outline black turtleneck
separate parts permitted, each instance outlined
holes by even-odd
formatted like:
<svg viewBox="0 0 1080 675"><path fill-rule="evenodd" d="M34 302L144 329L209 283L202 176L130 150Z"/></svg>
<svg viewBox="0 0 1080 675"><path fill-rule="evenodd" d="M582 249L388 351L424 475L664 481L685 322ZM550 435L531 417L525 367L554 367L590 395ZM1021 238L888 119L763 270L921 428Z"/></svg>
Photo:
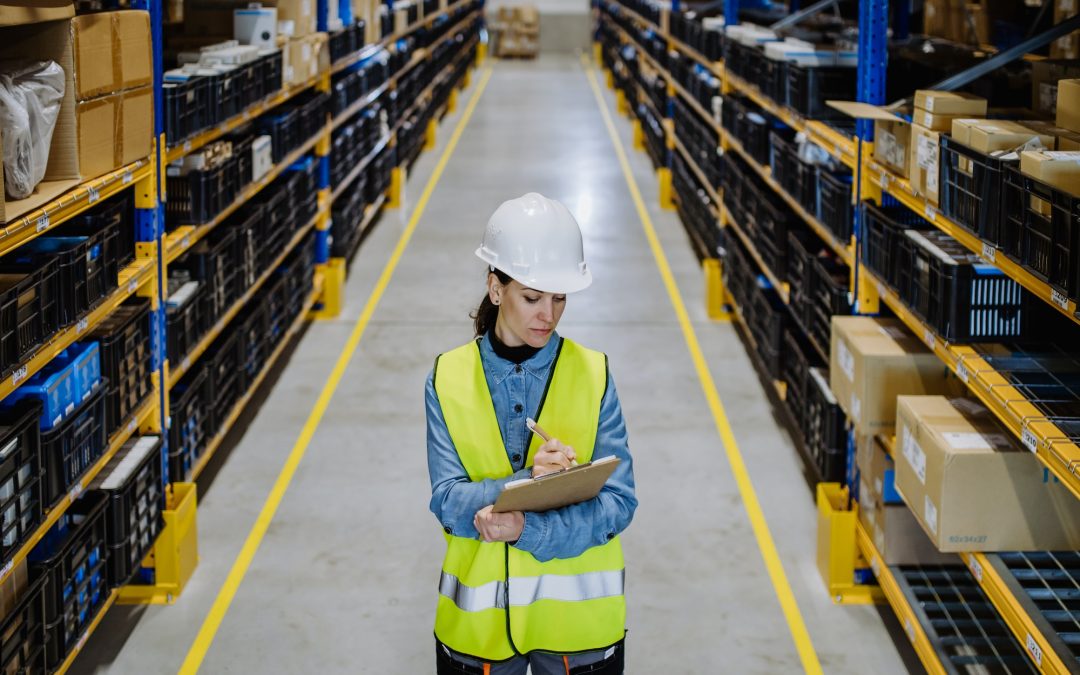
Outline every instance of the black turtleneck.
<svg viewBox="0 0 1080 675"><path fill-rule="evenodd" d="M519 365L533 356L540 351L540 348L533 347L527 344L513 347L505 345L497 336L493 327L488 333L489 340L496 355L503 359Z"/></svg>

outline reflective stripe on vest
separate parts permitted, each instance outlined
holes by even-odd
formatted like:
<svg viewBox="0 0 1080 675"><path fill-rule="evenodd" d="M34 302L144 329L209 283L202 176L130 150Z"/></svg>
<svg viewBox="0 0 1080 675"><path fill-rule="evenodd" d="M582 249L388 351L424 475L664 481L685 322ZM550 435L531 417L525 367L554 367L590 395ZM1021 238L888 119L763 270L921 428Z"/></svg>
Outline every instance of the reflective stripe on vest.
<svg viewBox="0 0 1080 675"><path fill-rule="evenodd" d="M496 662L536 650L563 653L605 648L621 640L625 629L624 566L619 538L589 549L576 558L538 562L531 554L501 543L487 543L455 536L447 536L448 548L440 580L435 632L440 641L457 652ZM501 437L477 342L473 342L438 357L435 373L435 387L448 431L470 480L505 477L514 473ZM607 357L564 339L558 349L537 422L561 441L574 447L580 463L591 461L599 419L599 407L607 385ZM541 443L535 436L530 443L527 465L531 463Z"/></svg>

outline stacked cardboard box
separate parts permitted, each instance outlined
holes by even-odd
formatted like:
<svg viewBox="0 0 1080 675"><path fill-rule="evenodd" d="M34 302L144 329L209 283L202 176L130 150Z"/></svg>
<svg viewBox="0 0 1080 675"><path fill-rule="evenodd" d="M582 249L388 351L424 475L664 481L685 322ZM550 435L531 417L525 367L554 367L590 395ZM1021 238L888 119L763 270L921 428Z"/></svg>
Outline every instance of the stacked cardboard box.
<svg viewBox="0 0 1080 675"><path fill-rule="evenodd" d="M0 220L9 220L58 196L80 182L97 177L121 166L149 156L153 141L152 65L149 14L144 11L128 10L78 16L70 19L3 28L0 59L36 59L56 61L66 74L65 92L52 142L44 181L31 197L4 205Z"/></svg>
<svg viewBox="0 0 1080 675"><path fill-rule="evenodd" d="M493 30L497 35L495 42L495 54L499 57L513 58L517 57L534 58L539 54L540 44L540 19L539 10L534 6L527 5L514 7L502 7L498 10L497 19L493 24Z"/></svg>
<svg viewBox="0 0 1080 675"><path fill-rule="evenodd" d="M930 203L937 205L939 201L940 185L940 136L942 132L949 131L954 120L958 118L985 117L987 109L987 101L982 98L962 93L919 90L916 94L910 134L908 175L913 189Z"/></svg>

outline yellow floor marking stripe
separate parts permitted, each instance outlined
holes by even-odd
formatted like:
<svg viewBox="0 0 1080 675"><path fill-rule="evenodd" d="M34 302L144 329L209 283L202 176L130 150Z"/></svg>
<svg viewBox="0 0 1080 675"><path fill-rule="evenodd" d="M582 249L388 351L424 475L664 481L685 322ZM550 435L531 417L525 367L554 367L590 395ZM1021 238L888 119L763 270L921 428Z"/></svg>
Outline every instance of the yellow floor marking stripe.
<svg viewBox="0 0 1080 675"><path fill-rule="evenodd" d="M264 536L323 416L374 312L445 168L493 72L487 68L430 178L376 285L356 323L294 446L236 560L179 671L180 675L192 675L198 671Z"/></svg>
<svg viewBox="0 0 1080 675"><path fill-rule="evenodd" d="M758 545L805 671L816 675L823 672L780 560L777 550L726 415L724 408L685 307L684 302L633 175L624 150L592 69L583 55L582 62L611 138L627 184L660 273L677 317L724 447Z"/></svg>

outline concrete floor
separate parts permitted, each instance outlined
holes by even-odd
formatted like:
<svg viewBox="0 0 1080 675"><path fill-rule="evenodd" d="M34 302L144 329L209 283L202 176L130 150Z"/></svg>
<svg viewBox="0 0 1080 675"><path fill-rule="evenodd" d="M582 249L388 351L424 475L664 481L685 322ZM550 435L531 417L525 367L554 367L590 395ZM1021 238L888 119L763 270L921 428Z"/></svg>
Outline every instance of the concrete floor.
<svg viewBox="0 0 1080 675"><path fill-rule="evenodd" d="M468 314L483 294L484 267L472 256L488 216L502 200L533 190L564 201L580 219L595 285L570 300L559 332L608 353L628 425L641 507L624 537L628 575L628 673L787 673L801 667L679 326L652 256L582 64L577 57L545 57L536 62L499 62L424 213L201 666L205 673L432 673L432 631L437 577L444 545L439 526L428 511L423 385L435 355L471 338ZM396 243L467 102L477 88L484 70L476 72L457 112L440 125L438 149L421 157L408 181L408 211L387 211L354 260L341 318L311 325L241 438L200 483L199 525L201 564L184 595L171 607L113 608L73 669L78 673L174 673L179 668ZM815 566L816 514L801 462L786 431L781 428L732 325L706 319L700 270L676 214L658 209L656 181L645 154L631 153L631 165L678 282L816 652L826 673L907 673L911 654L899 654L887 628L888 608L832 606ZM618 133L630 149L629 123L617 118Z"/></svg>

